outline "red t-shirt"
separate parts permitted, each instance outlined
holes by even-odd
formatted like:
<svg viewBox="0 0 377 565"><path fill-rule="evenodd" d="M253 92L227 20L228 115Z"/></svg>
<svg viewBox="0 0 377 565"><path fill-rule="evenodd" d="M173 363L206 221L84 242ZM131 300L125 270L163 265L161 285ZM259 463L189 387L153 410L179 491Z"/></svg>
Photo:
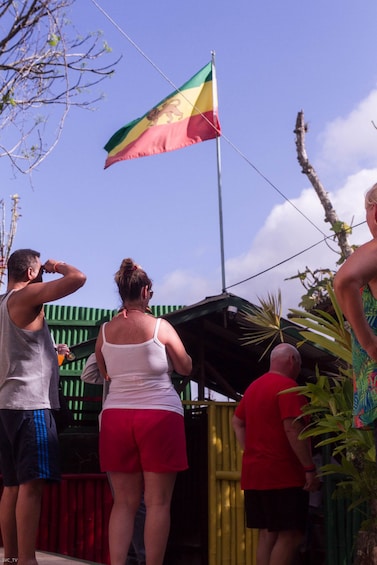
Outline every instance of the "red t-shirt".
<svg viewBox="0 0 377 565"><path fill-rule="evenodd" d="M283 427L283 420L287 418L295 418L302 414L302 406L307 402L304 396L295 393L279 394L279 392L296 386L296 382L291 378L275 373L269 372L254 381L247 389L235 413L237 417L245 422L245 447L242 464L241 485L242 490L254 489L259 490L276 489L305 486L305 473L298 459L290 445Z"/></svg>

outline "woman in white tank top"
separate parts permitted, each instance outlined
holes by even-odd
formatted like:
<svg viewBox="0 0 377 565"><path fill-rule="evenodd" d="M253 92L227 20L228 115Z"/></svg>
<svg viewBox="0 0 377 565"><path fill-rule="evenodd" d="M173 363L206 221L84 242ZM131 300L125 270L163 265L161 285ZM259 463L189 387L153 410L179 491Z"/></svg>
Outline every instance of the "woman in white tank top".
<svg viewBox="0 0 377 565"><path fill-rule="evenodd" d="M108 472L114 493L114 501L109 524L109 538L111 565L124 565L133 533L134 520L143 492L146 508L145 539L146 565L162 565L170 528L170 505L177 472L187 469L187 462L183 412L181 401L172 384L170 374L173 369L179 374L186 376L192 372L192 362L174 328L165 319L157 319L145 311L153 294L151 281L143 269L135 264L132 259L124 259L115 277L123 307L121 313L102 326L96 344L96 355L98 366L104 378L110 382L109 393L103 406L100 431L100 461L102 471Z"/></svg>

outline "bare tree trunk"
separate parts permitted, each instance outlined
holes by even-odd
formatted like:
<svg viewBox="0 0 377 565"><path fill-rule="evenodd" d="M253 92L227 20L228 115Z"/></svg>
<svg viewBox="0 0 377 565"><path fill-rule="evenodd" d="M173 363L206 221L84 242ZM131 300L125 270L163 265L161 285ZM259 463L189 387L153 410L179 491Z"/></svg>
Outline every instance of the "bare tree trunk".
<svg viewBox="0 0 377 565"><path fill-rule="evenodd" d="M11 216L9 231L6 231L5 218L5 203L3 199L0 200L0 211L1 215L0 226L0 288L1 288L8 260L11 250L17 227L17 223L20 215L19 212L19 197L17 193L10 197L12 201Z"/></svg>
<svg viewBox="0 0 377 565"><path fill-rule="evenodd" d="M294 132L296 136L297 157L303 173L307 176L311 184L316 192L325 211L325 221L330 223L333 230L339 246L341 250L341 262L351 255L353 250L348 241L349 227L339 220L326 191L320 181L313 166L309 163L305 147L305 134L307 130L307 126L304 122L304 113L301 111L297 114L296 125Z"/></svg>
<svg viewBox="0 0 377 565"><path fill-rule="evenodd" d="M372 524L370 529L363 531L362 529L357 535L354 565L377 565L377 526L376 522L377 516L377 500L373 498L370 503L372 518Z"/></svg>
<svg viewBox="0 0 377 565"><path fill-rule="evenodd" d="M355 556L354 565L377 565L377 530L373 530L371 531L360 531L357 536Z"/></svg>

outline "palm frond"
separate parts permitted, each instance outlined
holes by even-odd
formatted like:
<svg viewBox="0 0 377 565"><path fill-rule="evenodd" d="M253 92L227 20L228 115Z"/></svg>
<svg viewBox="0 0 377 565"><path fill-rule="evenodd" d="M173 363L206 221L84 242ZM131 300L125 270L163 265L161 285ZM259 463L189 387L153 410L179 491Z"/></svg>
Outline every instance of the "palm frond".
<svg viewBox="0 0 377 565"><path fill-rule="evenodd" d="M261 357L262 358L271 350L272 346L278 343L284 342L284 331L282 327L282 313L281 292L279 290L276 296L272 294L268 293L266 300L258 297L260 307L253 306L241 312L242 319L241 326L246 334L240 338L244 345L252 345L267 344L266 348Z"/></svg>

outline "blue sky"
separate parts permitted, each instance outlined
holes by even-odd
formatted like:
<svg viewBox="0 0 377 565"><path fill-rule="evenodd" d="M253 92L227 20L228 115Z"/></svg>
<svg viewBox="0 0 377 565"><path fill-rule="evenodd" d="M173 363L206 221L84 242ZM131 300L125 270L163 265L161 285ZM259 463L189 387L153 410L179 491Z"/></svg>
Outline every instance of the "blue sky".
<svg viewBox="0 0 377 565"><path fill-rule="evenodd" d="M330 196L340 219L355 224L364 221L363 194L377 179L377 131L370 122L377 121L377 74L375 38L376 1L326 0L303 4L301 0L253 2L236 0L232 3L210 0L187 3L96 1L118 25L114 26L91 0L77 0L70 16L81 33L101 29L115 56L123 55L113 78L100 85L105 97L93 111L73 109L67 118L61 141L47 160L34 173L31 187L28 177L14 176L6 159L2 160L2 198L18 192L22 214L13 248L32 247L41 251L42 259L53 258L74 264L87 274L87 283L81 290L59 303L100 308L118 308L119 301L113 277L123 257L131 256L145 268L154 282L154 304L191 304L222 291L215 140L170 153L121 162L103 170L106 154L102 147L118 128L145 113L174 89L147 59L149 58L178 88L209 61L213 49L216 53L220 121L224 137L221 141L222 188L226 287L264 271L320 241L323 236L284 199L278 191L293 202L320 230L330 234L318 199L298 164L293 131L298 110L303 110L310 127L305 141L308 154ZM228 288L231 292L256 303L258 298L281 289L284 309L295 307L304 291L298 282L283 280L306 268L334 267L337 257L324 242L307 252L243 284ZM370 237L365 227L355 228L350 242L357 245ZM138 51L119 29L131 38L144 54ZM52 113L50 127L56 127Z"/></svg>

